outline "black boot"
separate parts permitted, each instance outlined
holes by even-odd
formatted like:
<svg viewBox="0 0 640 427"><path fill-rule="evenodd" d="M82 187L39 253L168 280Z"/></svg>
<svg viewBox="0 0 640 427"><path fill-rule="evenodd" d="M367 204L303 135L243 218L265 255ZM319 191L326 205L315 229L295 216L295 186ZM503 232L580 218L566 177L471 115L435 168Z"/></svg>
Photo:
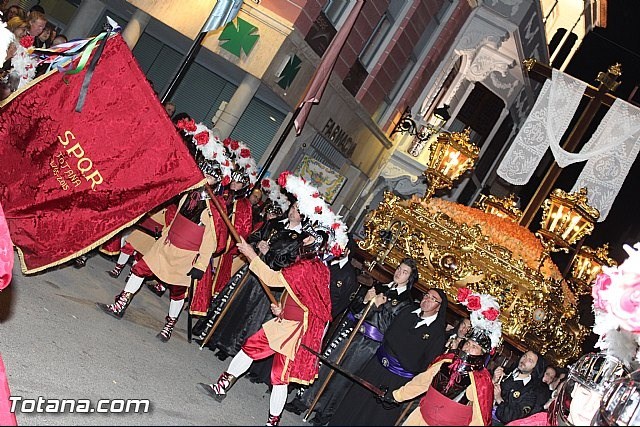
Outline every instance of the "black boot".
<svg viewBox="0 0 640 427"><path fill-rule="evenodd" d="M177 317L173 318L175 317L166 316L166 319L165 317L166 322L163 328L157 335L157 336L161 341L166 342L170 340L172 332L175 327L177 321Z"/></svg>
<svg viewBox="0 0 640 427"><path fill-rule="evenodd" d="M220 376L218 380L215 384L209 384L199 383L198 385L209 395L219 402L222 402L226 396L226 394L229 390L235 383L237 378L227 372L223 372Z"/></svg>
<svg viewBox="0 0 640 427"><path fill-rule="evenodd" d="M111 271L108 272L109 275L114 278L118 278L120 275L125 265L126 264L120 264L116 263L114 267Z"/></svg>
<svg viewBox="0 0 640 427"><path fill-rule="evenodd" d="M291 402L285 404L285 405L284 409L289 412L291 412L297 415L301 415L303 412L307 410L307 408L305 404L299 399L298 398L294 398Z"/></svg>
<svg viewBox="0 0 640 427"><path fill-rule="evenodd" d="M118 319L122 318L126 309L130 303L133 297L133 294L129 292L123 291L115 297L115 302L112 304L106 304L96 303L96 306L108 314Z"/></svg>

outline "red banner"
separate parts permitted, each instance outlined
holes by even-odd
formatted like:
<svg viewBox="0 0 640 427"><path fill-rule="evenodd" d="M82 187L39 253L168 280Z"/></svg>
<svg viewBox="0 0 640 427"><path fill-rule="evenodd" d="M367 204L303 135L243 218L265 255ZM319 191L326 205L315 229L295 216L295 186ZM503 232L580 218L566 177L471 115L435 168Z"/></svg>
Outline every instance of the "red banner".
<svg viewBox="0 0 640 427"><path fill-rule="evenodd" d="M86 71L70 76L55 73L29 88L0 109L0 156L2 163L0 170L0 203L3 207L13 242L19 248L23 273L33 273L64 262L90 250L103 242L150 210L181 192L201 184L203 176L122 38L118 35L109 39L93 73L82 112L75 112L75 106Z"/></svg>

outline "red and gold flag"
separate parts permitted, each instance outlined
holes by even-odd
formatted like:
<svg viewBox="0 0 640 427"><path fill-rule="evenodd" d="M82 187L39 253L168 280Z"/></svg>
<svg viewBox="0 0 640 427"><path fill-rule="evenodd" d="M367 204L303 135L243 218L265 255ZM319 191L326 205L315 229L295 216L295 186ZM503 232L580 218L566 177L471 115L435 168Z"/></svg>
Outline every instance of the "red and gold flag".
<svg viewBox="0 0 640 427"><path fill-rule="evenodd" d="M82 111L76 113L75 108L86 71L66 76L56 72L30 87L0 108L0 202L4 209L12 240L19 250L23 272L32 273L60 264L94 248L137 220L145 213L176 195L203 182L203 176L122 38L118 36L110 37L95 68Z"/></svg>

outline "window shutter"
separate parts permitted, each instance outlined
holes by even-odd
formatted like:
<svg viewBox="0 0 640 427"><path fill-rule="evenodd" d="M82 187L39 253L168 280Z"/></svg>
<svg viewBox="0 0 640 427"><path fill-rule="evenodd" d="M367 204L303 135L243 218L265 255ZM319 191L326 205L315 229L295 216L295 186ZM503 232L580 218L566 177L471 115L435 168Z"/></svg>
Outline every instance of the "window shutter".
<svg viewBox="0 0 640 427"><path fill-rule="evenodd" d="M258 163L283 121L285 116L280 112L257 98L253 97L231 134L231 138L242 141L249 146L253 157Z"/></svg>

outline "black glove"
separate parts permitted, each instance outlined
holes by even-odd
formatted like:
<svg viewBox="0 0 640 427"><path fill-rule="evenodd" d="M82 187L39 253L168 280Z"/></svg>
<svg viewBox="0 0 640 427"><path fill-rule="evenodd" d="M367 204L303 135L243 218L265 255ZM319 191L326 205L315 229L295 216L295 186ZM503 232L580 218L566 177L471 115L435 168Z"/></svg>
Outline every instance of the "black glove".
<svg viewBox="0 0 640 427"><path fill-rule="evenodd" d="M376 397L382 403L383 407L390 408L400 405L401 404L394 399L393 394L386 386L379 387L384 391L384 395Z"/></svg>
<svg viewBox="0 0 640 427"><path fill-rule="evenodd" d="M204 273L205 272L197 268L193 267L187 274L187 275L196 280L199 280L203 278Z"/></svg>

